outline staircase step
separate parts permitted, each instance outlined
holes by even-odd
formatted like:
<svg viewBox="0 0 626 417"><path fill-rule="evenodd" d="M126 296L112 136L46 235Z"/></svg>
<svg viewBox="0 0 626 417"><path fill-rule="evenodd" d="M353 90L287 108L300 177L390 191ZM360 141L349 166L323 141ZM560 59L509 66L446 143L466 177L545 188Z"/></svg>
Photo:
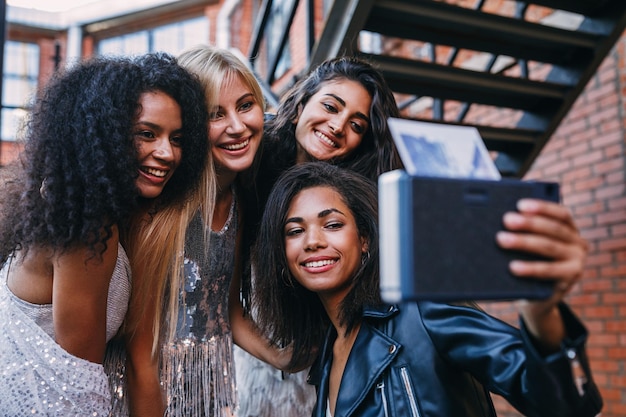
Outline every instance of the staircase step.
<svg viewBox="0 0 626 417"><path fill-rule="evenodd" d="M432 43L477 51L489 52L495 55L505 55L516 58L579 68L593 57L595 46L603 35L578 32L544 25L433 1L395 0L396 1L380 0L374 4L363 29L383 35Z"/></svg>
<svg viewBox="0 0 626 417"><path fill-rule="evenodd" d="M534 81L526 79L508 77L504 75L481 72L392 56L360 53L360 56L382 71L388 83L393 91L410 95L425 96L447 100L455 100L529 111L544 114L550 114L560 104L572 87L554 83Z"/></svg>

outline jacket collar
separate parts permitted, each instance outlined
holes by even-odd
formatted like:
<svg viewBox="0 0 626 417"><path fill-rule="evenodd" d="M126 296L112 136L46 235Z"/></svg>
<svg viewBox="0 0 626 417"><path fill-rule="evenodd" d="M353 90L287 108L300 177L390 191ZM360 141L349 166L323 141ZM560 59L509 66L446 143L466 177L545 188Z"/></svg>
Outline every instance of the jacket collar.
<svg viewBox="0 0 626 417"><path fill-rule="evenodd" d="M385 319L395 314L398 310L397 306L385 305L365 308L363 315L364 319L347 362L344 374L348 378L343 378L335 411L335 417L351 415L379 379L383 371L396 356L401 348L400 344L370 323L366 318ZM328 332L322 349L310 372L308 381L327 393L330 373L330 364L332 360L332 347L337 335L335 330L332 326ZM318 407L323 405L318 403Z"/></svg>
<svg viewBox="0 0 626 417"><path fill-rule="evenodd" d="M375 306L365 306L364 308L363 315L364 319L370 318L374 318L385 319L390 317L396 314L399 310L398 305L382 304Z"/></svg>

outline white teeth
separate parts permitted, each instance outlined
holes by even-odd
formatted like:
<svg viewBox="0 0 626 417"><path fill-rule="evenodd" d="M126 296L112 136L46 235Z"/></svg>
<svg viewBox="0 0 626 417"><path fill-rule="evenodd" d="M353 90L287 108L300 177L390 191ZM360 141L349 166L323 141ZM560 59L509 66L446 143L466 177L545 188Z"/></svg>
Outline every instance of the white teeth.
<svg viewBox="0 0 626 417"><path fill-rule="evenodd" d="M159 177L164 177L167 175L167 171L160 170L153 168L143 168L142 170L147 173L154 176Z"/></svg>
<svg viewBox="0 0 626 417"><path fill-rule="evenodd" d="M335 142L330 139L325 135L322 133L318 131L315 131L314 134L324 142L330 146L337 148L338 146Z"/></svg>
<svg viewBox="0 0 626 417"><path fill-rule="evenodd" d="M239 150L245 148L249 143L249 139L243 142L235 144L228 144L223 146L225 149L233 151L235 150Z"/></svg>
<svg viewBox="0 0 626 417"><path fill-rule="evenodd" d="M305 267L312 268L320 267L333 264L337 261L334 260L320 260L322 261L318 261L308 262L304 264Z"/></svg>

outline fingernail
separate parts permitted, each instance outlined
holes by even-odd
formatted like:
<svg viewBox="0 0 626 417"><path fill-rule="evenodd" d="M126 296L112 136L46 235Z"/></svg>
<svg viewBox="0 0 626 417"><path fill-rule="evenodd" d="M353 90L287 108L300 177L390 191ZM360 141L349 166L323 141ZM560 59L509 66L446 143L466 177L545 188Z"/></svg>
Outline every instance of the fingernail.
<svg viewBox="0 0 626 417"><path fill-rule="evenodd" d="M514 271L517 271L523 268L524 265L522 261L514 260L512 260L509 264L509 268Z"/></svg>
<svg viewBox="0 0 626 417"><path fill-rule="evenodd" d="M536 201L531 199L522 199L518 200L517 205L518 210L523 211L533 211L537 209L538 205Z"/></svg>
<svg viewBox="0 0 626 417"><path fill-rule="evenodd" d="M508 245L512 243L514 235L511 233L504 231L500 231L496 233L496 238L499 243L503 245Z"/></svg>
<svg viewBox="0 0 626 417"><path fill-rule="evenodd" d="M520 224L523 222L524 218L521 214L514 212L507 212L509 213L505 213L503 221L509 225L513 225Z"/></svg>

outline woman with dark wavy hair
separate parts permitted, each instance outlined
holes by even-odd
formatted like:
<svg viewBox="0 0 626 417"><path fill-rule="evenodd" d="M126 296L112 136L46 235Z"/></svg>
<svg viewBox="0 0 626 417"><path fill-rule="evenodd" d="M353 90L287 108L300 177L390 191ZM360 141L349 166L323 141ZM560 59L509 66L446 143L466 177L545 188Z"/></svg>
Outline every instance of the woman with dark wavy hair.
<svg viewBox="0 0 626 417"><path fill-rule="evenodd" d="M25 146L21 159L23 166L22 189L14 206L9 240L13 249L0 274L0 307L3 317L0 327L0 359L4 389L0 397L0 409L11 415L77 415L108 416L111 410L110 387L103 366L107 342L114 338L126 320L124 331L131 342L144 326L159 331L160 315L147 325L140 318L153 307L147 302L164 297L168 274L185 237L178 225L186 222L183 207L204 174L208 152L207 121L203 91L196 79L178 65L172 56L152 53L136 59L114 58L95 58L85 61L55 75L38 96L27 128ZM130 361L129 376L134 377L140 373L137 363ZM131 297L130 270L133 276Z"/></svg>
<svg viewBox="0 0 626 417"><path fill-rule="evenodd" d="M325 161L351 170L374 180L382 173L403 167L387 123L388 117L399 117L399 111L393 94L380 71L364 60L354 57L337 57L323 62L296 83L282 98L275 115L268 118L262 145L258 153L259 162L254 167L257 171L254 195L260 198L259 206L261 213L266 198L277 178L287 169L298 163L309 161Z"/></svg>
<svg viewBox="0 0 626 417"><path fill-rule="evenodd" d="M381 72L365 61L352 57L340 57L325 61L294 85L283 98L274 118L268 121L266 132L267 140L265 145L270 151L266 156L282 167L309 160L322 160L344 167L372 179L376 179L382 173L401 166L387 123L388 117L400 117L396 101ZM335 117L323 117L318 114L325 114ZM351 132L358 138L351 139Z"/></svg>
<svg viewBox="0 0 626 417"><path fill-rule="evenodd" d="M313 351L318 356L309 373L309 382L316 387L317 399L312 416L351 416L496 417L490 393L502 396L526 416L595 416L601 411L602 399L592 377L585 349L587 331L564 302L564 297L582 277L588 245L580 235L568 209L556 203L538 200L519 200L517 212L506 213L503 218L503 229L493 238L502 249L530 253L542 257L540 261L516 260L509 264L510 271L520 279L537 279L553 281L554 292L549 298L519 303L520 327L511 326L466 303L453 304L404 300L396 304L385 304L380 297L379 241L376 185L354 172L324 163L313 162L296 165L279 178L268 200L253 258L258 285L253 294L253 307L258 313L258 323L277 346L293 346L293 363L307 361Z"/></svg>

